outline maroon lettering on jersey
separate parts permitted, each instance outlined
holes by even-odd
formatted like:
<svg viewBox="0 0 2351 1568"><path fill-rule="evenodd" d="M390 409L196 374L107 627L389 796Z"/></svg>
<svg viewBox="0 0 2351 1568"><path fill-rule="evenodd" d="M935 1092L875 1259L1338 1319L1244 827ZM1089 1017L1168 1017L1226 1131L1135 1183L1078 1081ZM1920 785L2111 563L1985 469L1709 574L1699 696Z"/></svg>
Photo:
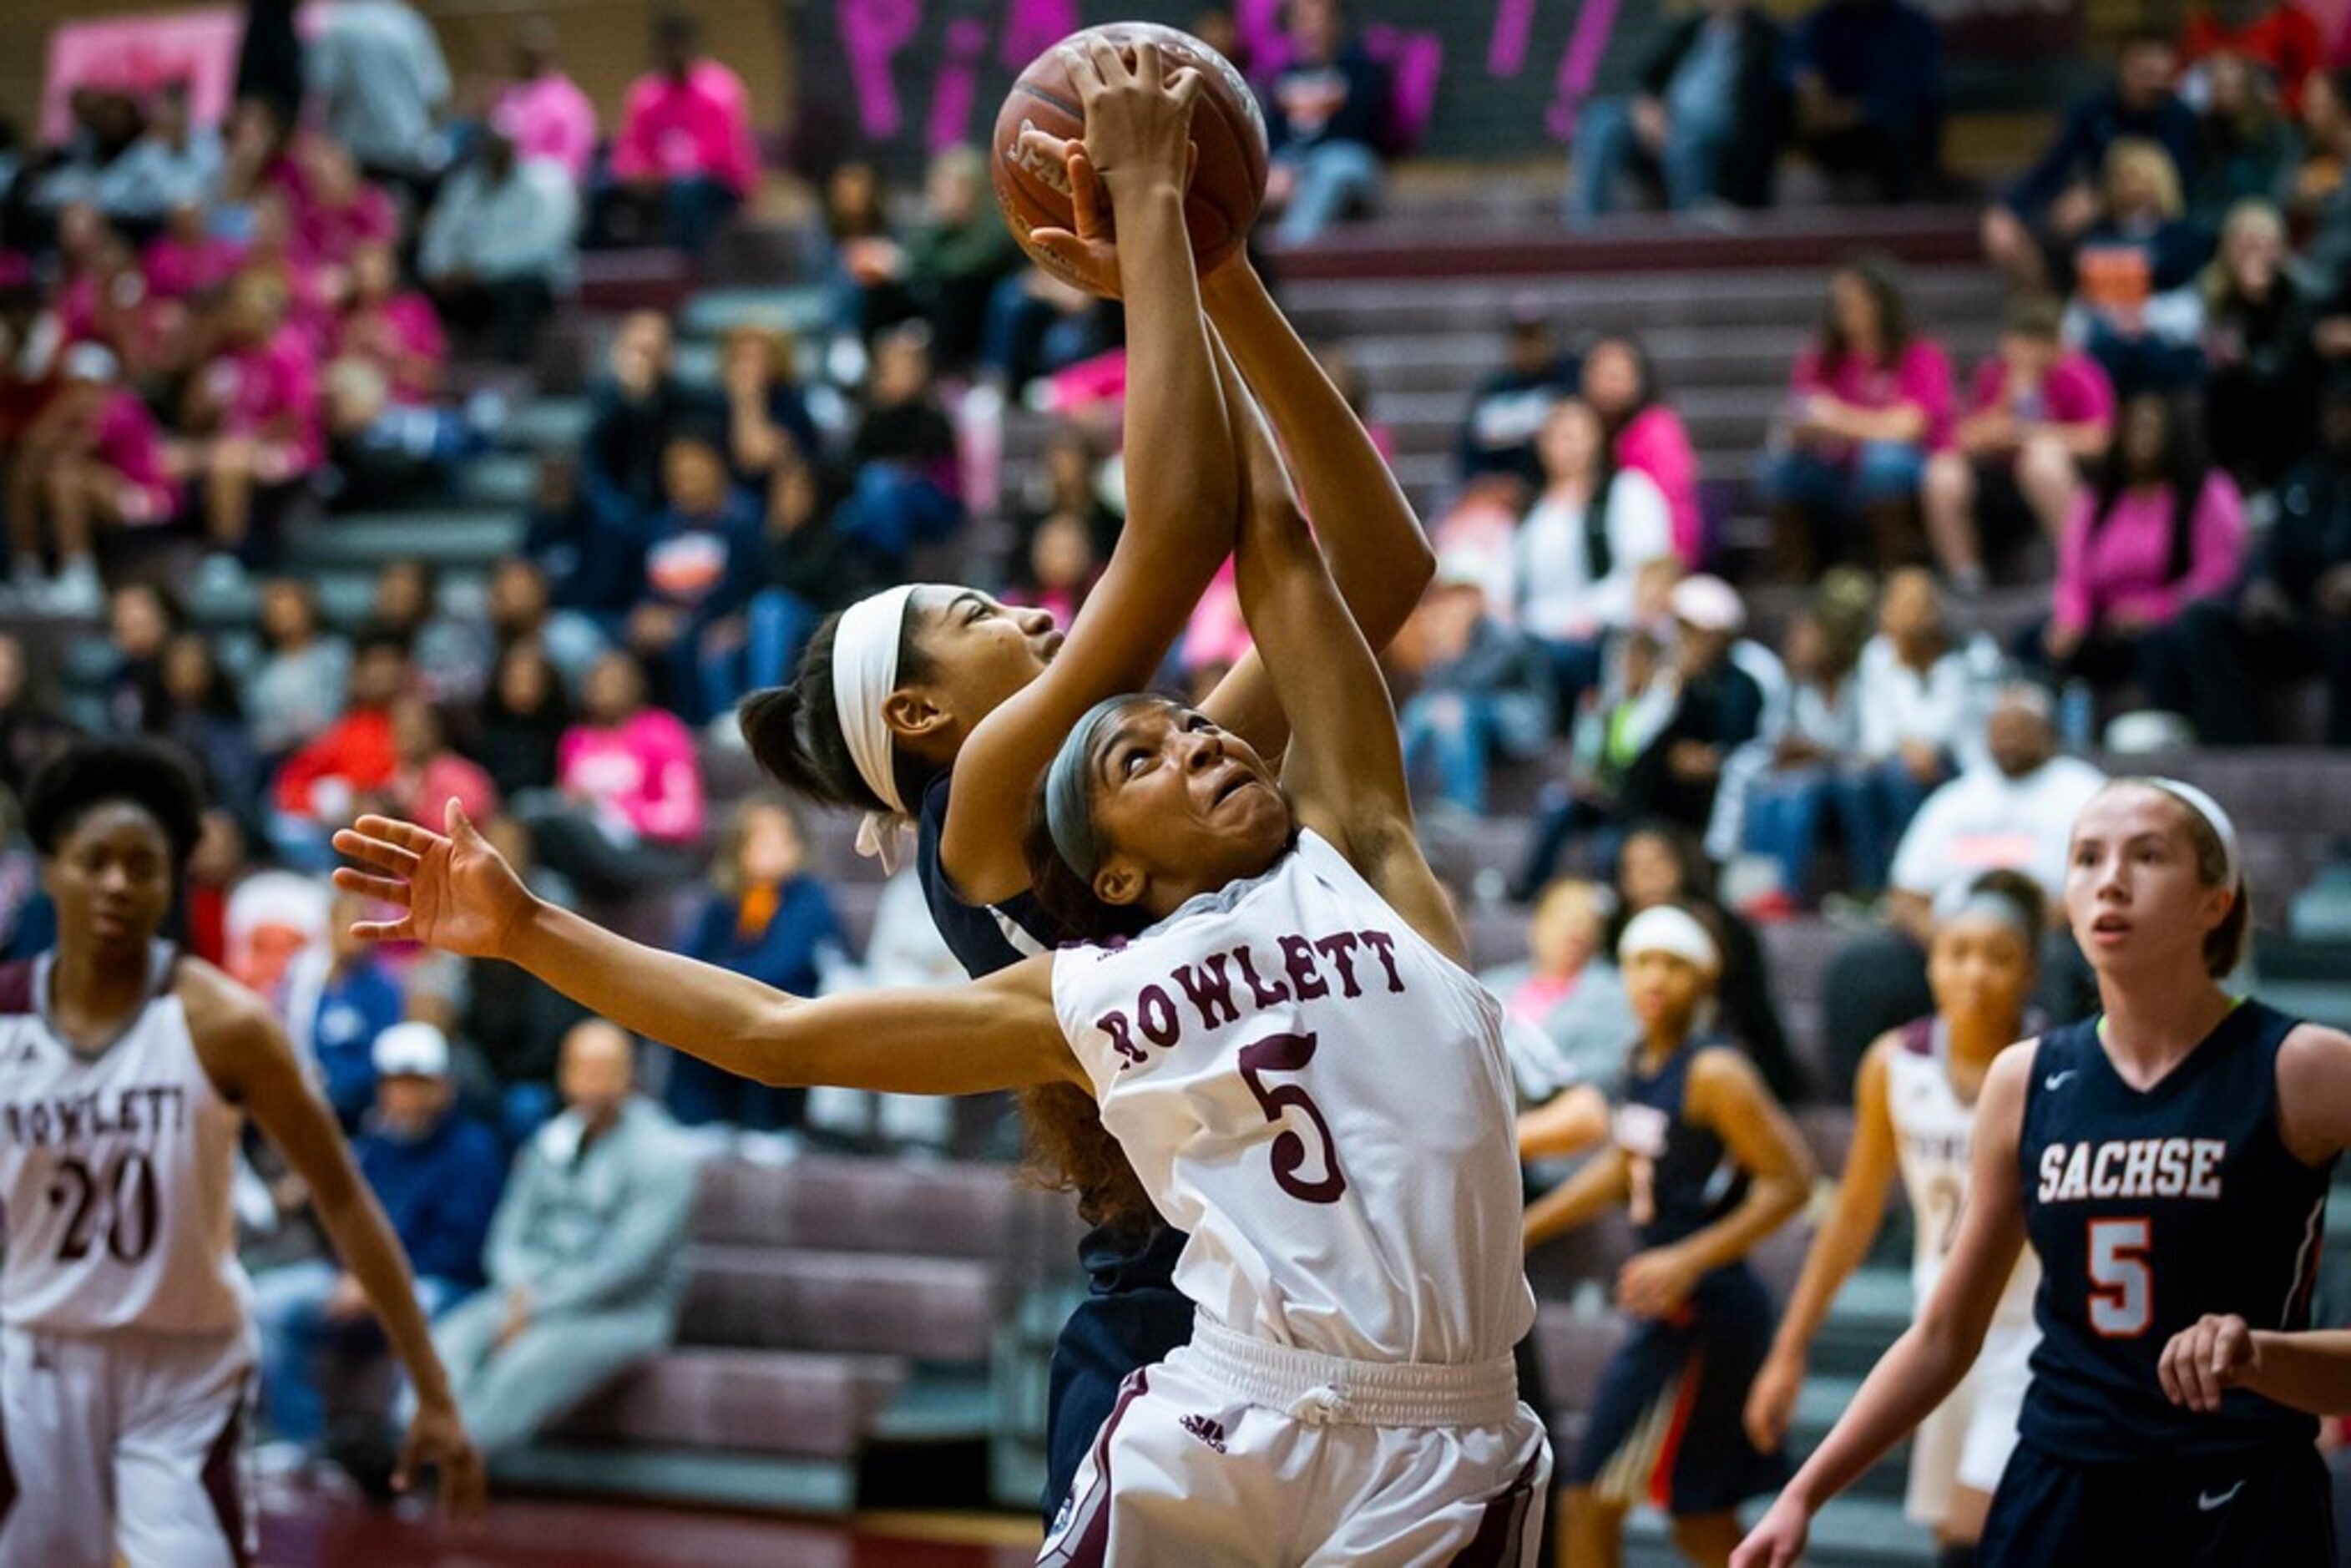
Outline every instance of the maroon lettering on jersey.
<svg viewBox="0 0 2351 1568"><path fill-rule="evenodd" d="M1285 934L1277 940L1283 957L1289 979L1300 1001L1317 999L1330 995L1330 984L1321 977L1314 957L1314 946L1304 936Z"/></svg>
<svg viewBox="0 0 2351 1568"><path fill-rule="evenodd" d="M1359 934L1362 943L1375 952L1379 957L1386 977L1390 994L1402 994L1405 988L1395 960L1395 942L1393 936L1384 931L1366 930Z"/></svg>
<svg viewBox="0 0 2351 1568"><path fill-rule="evenodd" d="M1218 954L1207 958L1199 966L1183 965L1175 971L1174 979L1200 1016L1204 1029L1213 1030L1238 1019L1240 1012L1233 998L1232 984L1228 972L1231 962L1229 955Z"/></svg>
<svg viewBox="0 0 2351 1568"><path fill-rule="evenodd" d="M1250 950L1245 946L1234 949L1234 958L1239 966L1256 1007L1261 1010L1290 1000L1290 989L1278 979L1270 983L1260 980Z"/></svg>
<svg viewBox="0 0 2351 1568"><path fill-rule="evenodd" d="M36 1012L33 986L35 960L21 959L0 966L0 1016L20 1016Z"/></svg>
<svg viewBox="0 0 2351 1568"><path fill-rule="evenodd" d="M1359 945L1359 938L1354 933L1340 932L1313 942L1314 948L1331 961L1339 973L1343 996L1350 1000L1363 994L1355 976L1354 951Z"/></svg>

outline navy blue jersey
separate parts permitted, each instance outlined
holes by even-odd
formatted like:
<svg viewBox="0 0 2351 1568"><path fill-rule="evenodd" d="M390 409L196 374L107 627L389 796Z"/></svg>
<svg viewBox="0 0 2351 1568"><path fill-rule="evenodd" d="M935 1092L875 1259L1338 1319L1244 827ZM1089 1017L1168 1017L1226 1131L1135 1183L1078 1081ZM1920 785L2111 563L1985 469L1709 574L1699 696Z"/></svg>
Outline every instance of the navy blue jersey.
<svg viewBox="0 0 2351 1568"><path fill-rule="evenodd" d="M2160 1389L2157 1361L2169 1339L2208 1313L2241 1315L2254 1329L2306 1330L2331 1166L2306 1166L2285 1147L2277 1125L2276 1051L2297 1020L2247 999L2147 1092L2131 1089L2110 1064L2093 1019L2043 1035L2032 1069L2019 1147L2027 1232L2044 1270L2034 1312L2042 1333L2019 1431L2030 1444L2081 1463L2175 1463L2314 1440L2314 1419L2241 1390L2229 1392L2219 1413L2199 1414L2170 1405Z"/></svg>
<svg viewBox="0 0 2351 1568"><path fill-rule="evenodd" d="M968 976L976 980L1060 946L1066 936L1026 888L998 905L975 904L964 900L941 862L941 845L952 780L951 773L939 776L925 789L918 814L916 873L938 931Z"/></svg>
<svg viewBox="0 0 2351 1568"><path fill-rule="evenodd" d="M1685 1105L1690 1066L1704 1050L1733 1048L1693 1037L1651 1073L1642 1073L1638 1055L1626 1071L1612 1122L1612 1138L1628 1159L1631 1216L1640 1248L1648 1249L1674 1243L1715 1222L1738 1206L1746 1196L1750 1179L1714 1131L1685 1118Z"/></svg>

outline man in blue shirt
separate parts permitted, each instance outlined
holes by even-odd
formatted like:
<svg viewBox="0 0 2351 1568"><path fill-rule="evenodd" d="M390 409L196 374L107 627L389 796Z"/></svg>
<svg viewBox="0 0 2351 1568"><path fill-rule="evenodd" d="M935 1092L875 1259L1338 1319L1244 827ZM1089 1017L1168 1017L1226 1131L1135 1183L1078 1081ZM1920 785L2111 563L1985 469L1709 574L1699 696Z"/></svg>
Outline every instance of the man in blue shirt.
<svg viewBox="0 0 2351 1568"><path fill-rule="evenodd" d="M1805 153L1830 173L1859 173L1871 179L1878 200L1900 204L1925 194L1940 159L1939 37L1933 19L1903 0L1829 0L1802 22L1792 43L1791 68L1795 95L1797 141Z"/></svg>
<svg viewBox="0 0 2351 1568"><path fill-rule="evenodd" d="M1263 94L1273 162L1267 190L1267 207L1281 213L1275 235L1285 246L1308 243L1351 208L1368 202L1379 189L1390 84L1387 70L1347 36L1340 0L1290 0L1287 19L1293 57L1278 72Z"/></svg>
<svg viewBox="0 0 2351 1568"><path fill-rule="evenodd" d="M1568 222L1579 225L1619 205L1614 188L1628 171L1662 184L1670 209L1681 213L1712 201L1754 208L1768 205L1785 120L1784 36L1772 19L1744 0L1708 0L1702 10L1669 29L1639 72L1637 90L1630 99L1597 99L1582 108L1575 129L1573 176L1568 194Z"/></svg>

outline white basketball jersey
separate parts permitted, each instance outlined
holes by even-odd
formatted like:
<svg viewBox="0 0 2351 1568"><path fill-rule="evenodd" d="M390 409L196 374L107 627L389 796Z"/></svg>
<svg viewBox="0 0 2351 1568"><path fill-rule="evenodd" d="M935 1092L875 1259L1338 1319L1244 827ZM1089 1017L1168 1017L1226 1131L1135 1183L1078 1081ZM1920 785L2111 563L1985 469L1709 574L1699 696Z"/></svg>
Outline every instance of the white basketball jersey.
<svg viewBox="0 0 2351 1568"><path fill-rule="evenodd" d="M1901 1032L1902 1047L1890 1057L1887 1086L1888 1104L1916 1235L1912 1272L1915 1298L1922 1303L1934 1289L1957 1233L1970 1182L1970 1152L1975 1113L1954 1091L1949 1069L1947 1030L1939 1019L1920 1019ZM2036 1255L2025 1249L1995 1311L1995 1325L2030 1327L2040 1270Z"/></svg>
<svg viewBox="0 0 2351 1568"><path fill-rule="evenodd" d="M1059 1019L1095 1087L1103 1116L1165 1220L1189 1236L1175 1284L1217 1322L1253 1337L1358 1360L1461 1364L1509 1355L1533 1319L1521 1242L1521 1199L1502 1009L1470 976L1416 934L1327 841L1308 831L1271 872L1193 901L1123 946L1064 948L1054 955L1053 990Z"/></svg>
<svg viewBox="0 0 2351 1568"><path fill-rule="evenodd" d="M49 988L54 954L0 970L0 1207L5 1207L7 1247L0 1270L0 1322L15 1328L90 1334L130 1327L157 1333L216 1333L238 1329L245 1322L248 1285L235 1255L231 1193L242 1113L221 1097L197 1058L182 1003L170 990L174 955L160 943L152 960L149 998L113 1043L92 1056L75 1053L51 1022Z"/></svg>

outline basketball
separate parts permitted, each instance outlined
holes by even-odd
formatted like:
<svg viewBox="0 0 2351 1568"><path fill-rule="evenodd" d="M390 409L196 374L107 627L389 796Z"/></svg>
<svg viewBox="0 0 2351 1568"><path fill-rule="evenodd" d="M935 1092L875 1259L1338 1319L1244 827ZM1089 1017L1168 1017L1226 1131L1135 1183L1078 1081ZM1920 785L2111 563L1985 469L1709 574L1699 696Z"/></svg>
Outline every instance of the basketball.
<svg viewBox="0 0 2351 1568"><path fill-rule="evenodd" d="M1197 267L1204 276L1242 246L1264 196L1270 154L1262 114L1250 87L1230 62L1202 40L1172 27L1148 23L1117 23L1081 31L1040 55L1018 78L999 110L994 130L992 175L995 191L1011 232L1034 260L1070 281L1086 286L1044 251L1029 244L1029 233L1040 227L1074 227L1065 170L1023 153L1019 141L1025 124L1055 137L1077 141L1085 133L1082 110L1059 51L1100 37L1117 47L1131 59L1133 45L1146 40L1156 42L1170 69L1190 66L1204 78L1190 129L1198 157L1186 203L1186 217Z"/></svg>

